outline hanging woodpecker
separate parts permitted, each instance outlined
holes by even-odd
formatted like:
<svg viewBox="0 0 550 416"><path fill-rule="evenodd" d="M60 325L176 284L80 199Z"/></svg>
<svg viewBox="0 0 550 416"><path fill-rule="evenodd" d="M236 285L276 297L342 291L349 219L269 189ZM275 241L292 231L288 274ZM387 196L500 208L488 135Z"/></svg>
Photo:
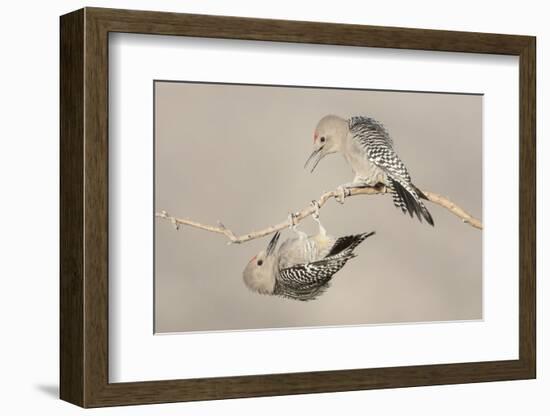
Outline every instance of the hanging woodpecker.
<svg viewBox="0 0 550 416"><path fill-rule="evenodd" d="M412 217L416 215L420 221L424 218L432 227L434 223L431 215L421 199L428 199L413 183L405 166L393 149L393 141L384 126L373 118L361 116L352 117L347 120L331 114L322 118L317 124L314 134L314 150L306 162L306 166L313 160L312 172L322 158L331 153L341 152L346 160L350 164L355 175L354 181L339 187L339 201L343 202L344 198L349 195L349 188L376 186L381 184L386 186L392 195L394 205Z"/></svg>
<svg viewBox="0 0 550 416"><path fill-rule="evenodd" d="M348 260L356 256L354 249L368 237L374 234L374 232L335 238L328 235L318 220L318 213L314 218L319 222L319 231L317 235L310 236L293 228L299 236L285 240L277 249L280 232L276 233L269 243L266 250L262 251L251 259L243 271L243 278L246 285L250 290L263 294L274 295L301 301L313 300L327 289L334 274L344 267Z"/></svg>

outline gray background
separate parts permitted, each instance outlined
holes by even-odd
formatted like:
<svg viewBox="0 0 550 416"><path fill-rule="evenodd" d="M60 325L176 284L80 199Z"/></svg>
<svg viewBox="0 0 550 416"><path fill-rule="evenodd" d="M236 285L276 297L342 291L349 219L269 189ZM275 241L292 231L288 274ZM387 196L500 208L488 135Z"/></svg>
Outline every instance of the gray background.
<svg viewBox="0 0 550 416"><path fill-rule="evenodd" d="M419 93L156 82L155 148L156 154L156 209L210 224L221 220L238 234L255 230L285 219L288 213L302 208L325 191L352 180L353 174L340 155L331 155L324 159L312 175L302 167L311 151L314 126L322 116L331 113L343 116L370 115L384 123L394 140L396 149L418 187L446 195L480 219L482 212L482 96L475 95ZM378 233L358 248L358 256L334 277L331 288L317 300L306 303L251 293L242 282L242 270L251 257L266 247L269 237L239 245L227 246L225 236L185 227L177 233L170 223L157 219L155 237L155 332L169 332L364 324L477 319L482 318L482 234L440 207L427 203L436 223L435 229L411 219L393 207L390 196L361 196L348 199L343 207L332 199L322 210L321 218L330 233L336 236L374 230ZM310 219L300 227L309 233L317 229Z"/></svg>

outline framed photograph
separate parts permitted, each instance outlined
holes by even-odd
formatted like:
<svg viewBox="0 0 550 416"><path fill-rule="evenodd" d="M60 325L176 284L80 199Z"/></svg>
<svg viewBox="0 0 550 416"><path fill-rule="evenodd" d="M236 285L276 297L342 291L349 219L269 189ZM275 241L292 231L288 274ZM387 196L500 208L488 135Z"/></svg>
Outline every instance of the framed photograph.
<svg viewBox="0 0 550 416"><path fill-rule="evenodd" d="M61 16L61 306L60 397L81 407L92 407L525 379L536 377L535 290L536 207L535 148L535 37L91 8Z"/></svg>

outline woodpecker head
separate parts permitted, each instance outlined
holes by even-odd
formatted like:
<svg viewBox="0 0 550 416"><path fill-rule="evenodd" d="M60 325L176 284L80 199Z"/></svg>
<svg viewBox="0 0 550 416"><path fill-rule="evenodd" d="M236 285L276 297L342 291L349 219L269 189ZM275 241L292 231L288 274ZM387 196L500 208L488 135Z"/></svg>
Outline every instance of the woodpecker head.
<svg viewBox="0 0 550 416"><path fill-rule="evenodd" d="M280 235L278 231L270 241L266 249L266 250L260 252L249 261L243 272L243 279L246 285L251 290L263 294L272 294L274 290L275 280L276 257L276 248Z"/></svg>
<svg viewBox="0 0 550 416"><path fill-rule="evenodd" d="M340 150L342 143L346 136L349 130L347 120L334 115L327 115L319 121L315 129L313 137L313 151L305 163L304 167L307 167L310 162L314 162L311 171L312 173L319 161L329 154L334 153Z"/></svg>

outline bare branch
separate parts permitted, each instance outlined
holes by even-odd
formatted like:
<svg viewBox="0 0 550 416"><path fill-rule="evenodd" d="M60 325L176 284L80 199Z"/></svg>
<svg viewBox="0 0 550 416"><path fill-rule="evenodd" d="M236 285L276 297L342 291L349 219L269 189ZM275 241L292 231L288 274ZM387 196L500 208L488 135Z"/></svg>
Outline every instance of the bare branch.
<svg viewBox="0 0 550 416"><path fill-rule="evenodd" d="M427 191L422 191L430 201L445 208L458 217L465 223L469 224L473 227L481 230L483 228L481 221L477 219L463 209L447 198L435 193Z"/></svg>
<svg viewBox="0 0 550 416"><path fill-rule="evenodd" d="M224 235L229 239L229 244L238 244L262 237L285 229L291 226L290 219L284 221L274 225L269 226L261 230L255 231L238 236L232 231L218 221L218 226L207 225L188 219L178 218L170 215L164 210L159 213L156 213L156 217L170 221L178 229L179 225L184 225ZM447 198L435 193L426 191L422 191L431 202L445 208L468 224L477 229L482 229L481 221L475 218L453 202ZM386 187L367 187L365 188L351 188L349 191L349 197L360 195L370 195L383 194L387 193ZM312 204L298 212L294 213L294 223L296 224L315 213L316 209ZM338 190L323 193L317 201L319 208L323 207L328 200L332 198L336 198L339 194Z"/></svg>

